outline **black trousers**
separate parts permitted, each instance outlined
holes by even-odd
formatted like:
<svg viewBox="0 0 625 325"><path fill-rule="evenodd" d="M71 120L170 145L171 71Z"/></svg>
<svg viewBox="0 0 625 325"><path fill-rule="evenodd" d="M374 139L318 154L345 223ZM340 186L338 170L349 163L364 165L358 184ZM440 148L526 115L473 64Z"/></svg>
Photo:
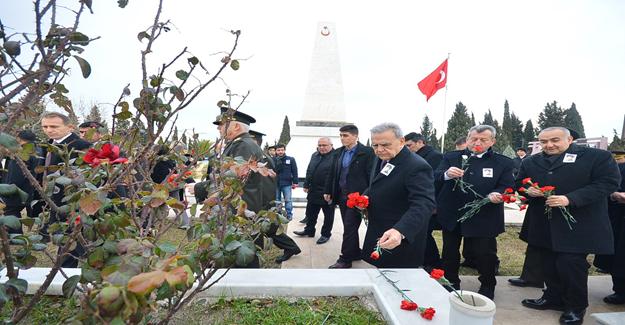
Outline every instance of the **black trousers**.
<svg viewBox="0 0 625 325"><path fill-rule="evenodd" d="M544 284L545 279L544 279L542 263L541 252L541 248L528 244L526 251L525 258L520 278L528 282L539 284Z"/></svg>
<svg viewBox="0 0 625 325"><path fill-rule="evenodd" d="M433 230L440 230L441 226L436 219L435 215L431 215L428 225L428 231L426 235L426 242L424 260L424 266L432 268L440 268L442 263L436 241L432 235Z"/></svg>
<svg viewBox="0 0 625 325"><path fill-rule="evenodd" d="M346 197L342 197L339 204L344 229L341 250L341 254L338 261L349 262L361 259L361 252L358 229L359 229L362 219L359 213L354 209L348 208L346 205Z"/></svg>
<svg viewBox="0 0 625 325"><path fill-rule="evenodd" d="M543 268L543 273L545 277L546 288L544 292L544 298L555 303L563 303L566 309L579 310L588 307L588 270L590 265L587 261L587 254L583 253L569 253L555 252L547 248L540 248L540 252Z"/></svg>
<svg viewBox="0 0 625 325"><path fill-rule="evenodd" d="M324 211L323 212L324 218L323 225L321 229L321 235L325 237L331 237L331 233L333 225L335 212L335 204L330 205L326 203L324 204L319 204L308 201L306 208L305 217L307 221L304 231L310 234L315 234L316 230L315 228L317 223L318 217L320 210Z"/></svg>
<svg viewBox="0 0 625 325"><path fill-rule="evenodd" d="M497 242L495 237L464 237L464 245L469 247L470 250L475 254L475 258L477 269L480 275L478 279L483 287L495 287L496 283L495 273L497 260L498 260L496 251L492 249L493 247L493 242ZM442 262L445 273L445 277L453 284L460 284L460 280L458 275L460 264L460 245L462 240L461 229L461 225L457 225L453 232L443 230L443 253Z"/></svg>

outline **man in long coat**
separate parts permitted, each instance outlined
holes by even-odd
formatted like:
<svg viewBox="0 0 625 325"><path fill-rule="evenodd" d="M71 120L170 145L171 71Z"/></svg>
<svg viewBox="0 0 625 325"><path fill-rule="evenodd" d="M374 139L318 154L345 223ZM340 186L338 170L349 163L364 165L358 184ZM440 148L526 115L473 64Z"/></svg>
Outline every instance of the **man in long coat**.
<svg viewBox="0 0 625 325"><path fill-rule="evenodd" d="M391 268L414 268L422 266L424 259L426 235L428 230L428 223L435 205L434 198L434 185L432 173L432 169L424 159L411 153L404 145L404 139L400 129L395 123L383 123L371 129L372 139L372 146L377 157L372 167L370 187L366 192L369 197L368 216L369 220L362 253L363 259L369 263L378 267ZM378 259L371 256L378 244L381 252Z"/></svg>
<svg viewBox="0 0 625 325"><path fill-rule="evenodd" d="M464 237L464 245L474 255L481 285L478 292L493 299L496 282L495 276L497 264L496 237L505 231L504 222L504 210L501 195L506 189L514 186L512 159L496 153L490 148L496 143L496 129L488 125L479 125L471 128L467 137L467 149L460 151L446 153L434 176L441 189L437 197L438 220L443 228L443 267L447 278L458 289L460 282L458 274L460 263L460 242ZM475 215L463 222L458 221L466 212L465 204L487 197L489 201ZM459 185L455 185L458 178L473 186L471 190L462 191Z"/></svg>
<svg viewBox="0 0 625 325"><path fill-rule="evenodd" d="M527 190L529 206L525 217L521 234L521 238L540 249L546 288L542 297L537 299L526 299L521 302L526 307L540 310L551 309L564 311L560 318L561 324L581 324L588 304L588 254L610 254L614 251L612 230L608 216L606 198L618 188L620 176L616 163L608 151L574 145L569 130L562 127L550 127L541 131L538 137L543 151L523 161L517 179L517 186L527 183L527 178L541 186L555 186L554 194L546 198L539 189L531 188ZM562 209L567 209L577 222L568 224L562 213ZM550 218L545 213L545 207L550 207L552 214Z"/></svg>

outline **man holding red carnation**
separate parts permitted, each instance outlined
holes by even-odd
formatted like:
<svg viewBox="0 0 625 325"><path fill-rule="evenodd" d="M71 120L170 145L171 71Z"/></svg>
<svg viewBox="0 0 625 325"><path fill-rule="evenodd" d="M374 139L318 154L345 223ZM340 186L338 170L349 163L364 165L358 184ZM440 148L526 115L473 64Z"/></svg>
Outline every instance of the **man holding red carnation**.
<svg viewBox="0 0 625 325"><path fill-rule="evenodd" d="M564 311L560 318L560 324L581 324L588 304L588 254L613 254L613 236L608 215L606 198L619 187L620 175L616 164L609 151L579 146L572 144L573 139L569 130L563 127L549 127L540 132L538 139L542 148L542 152L524 160L517 177L517 187L525 187L529 205L525 217L521 233L521 238L537 249L541 257L542 268L547 288L539 299L526 299L521 302L525 307L542 310L548 309ZM569 213L576 220L571 224L565 213ZM550 194L545 194L545 189L551 189Z"/></svg>
<svg viewBox="0 0 625 325"><path fill-rule="evenodd" d="M479 274L480 287L479 292L493 300L496 283L495 275L497 266L496 236L505 231L502 192L514 185L513 171L514 165L511 159L496 153L490 148L496 143L496 129L488 125L478 125L470 129L467 138L467 148L464 150L447 152L435 173L435 180L441 189L437 197L438 220L443 228L443 268L447 274L447 278L456 289L460 288L459 268L460 264L460 244L463 239L465 248L473 254ZM474 215L462 222L457 221L466 213L465 204L480 200L485 203ZM457 186L458 182L465 182L464 187Z"/></svg>
<svg viewBox="0 0 625 325"><path fill-rule="evenodd" d="M354 204L367 204L368 225L364 243L362 256L364 260L373 265L382 268L415 268L423 265L424 260L426 236L430 217L435 206L434 199L434 185L431 167L424 159L411 153L404 145L404 138L401 130L395 123L383 123L371 129L372 146L377 157L373 165L369 189L365 193L368 197L368 201L363 198Z"/></svg>

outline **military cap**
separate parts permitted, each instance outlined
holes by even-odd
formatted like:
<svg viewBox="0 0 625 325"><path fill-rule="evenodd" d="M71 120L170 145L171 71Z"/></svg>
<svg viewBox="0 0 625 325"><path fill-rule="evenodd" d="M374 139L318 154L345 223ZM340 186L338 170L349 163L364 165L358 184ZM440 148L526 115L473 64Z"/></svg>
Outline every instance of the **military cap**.
<svg viewBox="0 0 625 325"><path fill-rule="evenodd" d="M249 125L256 122L255 118L247 114L241 112L237 110L228 118L231 121L236 121ZM222 113L216 117L216 120L212 124L219 125L222 123L224 114L228 113L228 108L226 107L222 107L220 108Z"/></svg>

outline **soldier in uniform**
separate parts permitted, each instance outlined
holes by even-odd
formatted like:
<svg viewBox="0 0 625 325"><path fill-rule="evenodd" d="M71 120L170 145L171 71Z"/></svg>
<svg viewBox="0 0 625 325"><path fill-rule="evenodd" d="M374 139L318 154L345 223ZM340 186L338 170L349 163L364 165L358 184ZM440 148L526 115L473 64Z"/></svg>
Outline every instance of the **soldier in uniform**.
<svg viewBox="0 0 625 325"><path fill-rule="evenodd" d="M470 129L467 138L467 149L460 151L451 151L445 155L435 174L435 180L441 188L437 198L438 219L443 229L443 266L447 278L458 290L460 282L458 274L460 263L460 242L464 236L464 246L473 253L479 274L480 288L478 292L493 300L496 283L495 277L497 264L496 237L505 231L504 222L504 213L501 194L507 189L514 186L512 159L494 152L491 147L495 144L496 132L494 127L487 125L478 125ZM472 191L463 191L455 184L458 177L472 185L474 191L491 202L485 205L471 218L461 223L457 221L467 211L461 208L469 202L479 199ZM462 161L466 161L464 169Z"/></svg>
<svg viewBox="0 0 625 325"><path fill-rule="evenodd" d="M560 318L560 324L581 324L588 304L588 254L612 254L614 250L613 235L608 215L606 198L617 190L620 182L620 174L616 163L608 151L575 145L569 130L563 127L549 127L540 132L538 138L543 151L524 160L517 177L517 185L521 187L524 179L528 178L542 186L555 186L554 194L546 198L541 190L531 187L526 192L529 204L521 232L522 238L539 249L546 286L542 297L535 299L525 299L521 302L525 307L541 310L549 309L564 311ZM562 209L567 210L577 222L567 222ZM545 212L546 207L550 207L552 213L550 219Z"/></svg>
<svg viewBox="0 0 625 325"><path fill-rule="evenodd" d="M223 116L227 109L222 108L222 113L213 124L217 125L221 136L226 140L222 155L229 157L240 157L246 160L253 158L263 162L264 156L262 150L255 140L249 133L249 124L257 122L253 117L244 113L237 111L231 116L227 116L228 122ZM274 179L263 176L257 173L251 173L244 187L242 198L247 204L248 210L255 212L272 207L271 203L275 198L275 188L276 184ZM277 235L274 230L270 236L276 246L284 250L284 253L276 259L277 264L287 260L292 256L301 253L300 249L294 241L284 233ZM195 196L199 203L206 199L208 194L207 190L208 182L200 182L195 185ZM257 260L254 264L258 264ZM260 265L252 265L257 267Z"/></svg>

